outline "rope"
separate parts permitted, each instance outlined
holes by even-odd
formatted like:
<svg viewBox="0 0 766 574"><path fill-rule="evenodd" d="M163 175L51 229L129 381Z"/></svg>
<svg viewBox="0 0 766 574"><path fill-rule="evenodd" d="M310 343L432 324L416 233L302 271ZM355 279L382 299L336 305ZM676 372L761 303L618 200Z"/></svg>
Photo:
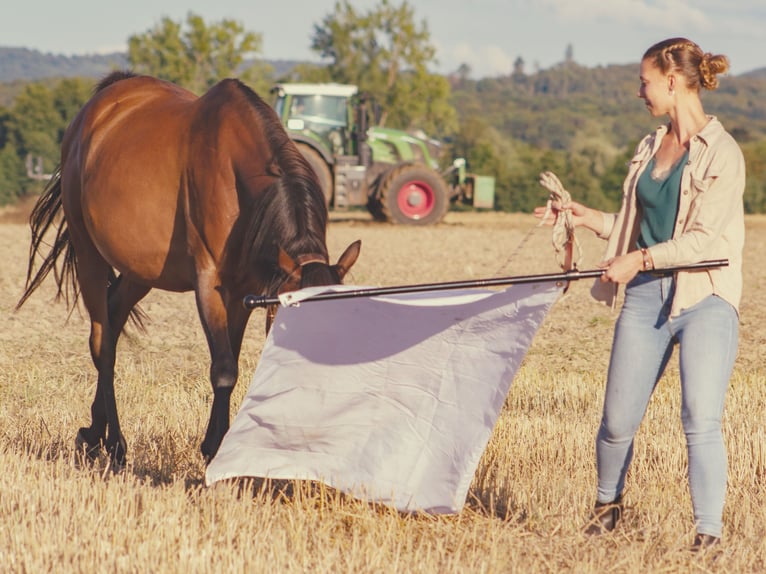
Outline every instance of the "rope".
<svg viewBox="0 0 766 574"><path fill-rule="evenodd" d="M577 268L583 257L582 247L576 237L572 212L570 207L571 197L569 193L563 186L558 178L553 172L548 171L540 174L540 184L550 192L545 213L537 227L544 225L549 215L553 215L552 205L554 201L558 203L558 214L555 218L552 233L552 242L556 255L557 262L566 271L569 266L567 260L568 255L572 255L571 268ZM571 251L569 246L575 246L577 253L577 258Z"/></svg>
<svg viewBox="0 0 766 574"><path fill-rule="evenodd" d="M549 197L546 206L546 211L540 222L529 230L500 267L494 274L498 275L507 268L517 255L521 251L537 229L544 225L548 216L553 215L552 205L555 200L559 205L559 216L555 218L552 233L552 243L554 247L556 260L562 269L566 271L579 266L583 256L583 252L581 246L577 240L574 231L575 227L571 210L568 206L571 201L571 197L569 193L563 186L555 174L551 172L542 172L540 176L540 184L549 191ZM577 259L567 262L568 257L572 254L570 246L577 246Z"/></svg>
<svg viewBox="0 0 766 574"><path fill-rule="evenodd" d="M521 252L525 245L529 240L539 226L540 225L535 225L526 233L522 239L517 245L513 251L506 259L500 267L495 271L495 275L500 275L513 261L517 255L517 254Z"/></svg>

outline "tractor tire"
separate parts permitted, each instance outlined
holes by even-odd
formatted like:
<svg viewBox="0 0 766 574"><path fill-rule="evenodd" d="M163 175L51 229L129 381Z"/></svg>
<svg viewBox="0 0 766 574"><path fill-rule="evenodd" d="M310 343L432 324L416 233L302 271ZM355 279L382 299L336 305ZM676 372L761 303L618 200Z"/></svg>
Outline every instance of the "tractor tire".
<svg viewBox="0 0 766 574"><path fill-rule="evenodd" d="M319 153L308 145L302 143L296 142L296 146L307 161L316 174L318 179L325 199L325 203L328 209L331 204L333 193L333 183L330 168Z"/></svg>
<svg viewBox="0 0 766 574"><path fill-rule="evenodd" d="M384 222L389 221L386 215L383 211L379 195L381 180L385 177L385 172L379 175L375 178L370 187L377 192L368 195L367 209L375 221Z"/></svg>
<svg viewBox="0 0 766 574"><path fill-rule="evenodd" d="M393 167L382 176L377 195L381 214L387 220L397 224L428 225L438 223L448 211L450 203L446 184L438 173L422 164L406 163Z"/></svg>
<svg viewBox="0 0 766 574"><path fill-rule="evenodd" d="M368 211L371 215L375 221L384 222L388 221L387 215L383 212L381 204L378 198L374 197L370 197L368 201L367 207Z"/></svg>

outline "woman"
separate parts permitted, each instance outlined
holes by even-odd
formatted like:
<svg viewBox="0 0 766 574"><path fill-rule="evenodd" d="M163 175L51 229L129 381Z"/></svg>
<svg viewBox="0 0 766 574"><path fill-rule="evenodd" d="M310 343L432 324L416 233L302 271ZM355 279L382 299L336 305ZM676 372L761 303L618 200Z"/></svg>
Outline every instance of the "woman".
<svg viewBox="0 0 766 574"><path fill-rule="evenodd" d="M622 494L633 451L633 440L654 389L667 364L674 345L678 342L682 399L682 419L688 451L688 476L696 526L695 549L720 542L727 475L727 459L721 427L724 400L738 347L738 309L742 286L742 255L745 231L742 200L745 184L745 163L739 146L715 117L704 114L699 91L718 87L717 75L728 70L728 58L703 52L695 43L683 38L671 38L648 48L640 64L640 97L653 117L667 116L670 121L642 139L631 162L623 188L623 202L618 214L606 214L573 202L566 206L553 206L556 214L570 209L574 224L586 227L608 241L602 276L591 292L596 298L613 304L618 285L626 285L624 303L615 328L601 422L596 441L598 484L596 505L586 531L592 535L613 530L623 513ZM727 267L663 276L639 272L713 259L729 259ZM550 173L542 175L541 183L548 188L559 181ZM547 219L544 208L537 208L534 215Z"/></svg>

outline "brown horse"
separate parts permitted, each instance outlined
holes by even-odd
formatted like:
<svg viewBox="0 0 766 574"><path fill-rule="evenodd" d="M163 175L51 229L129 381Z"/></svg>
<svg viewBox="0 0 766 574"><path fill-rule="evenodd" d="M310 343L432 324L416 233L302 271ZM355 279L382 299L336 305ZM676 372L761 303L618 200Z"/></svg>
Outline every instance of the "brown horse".
<svg viewBox="0 0 766 574"><path fill-rule="evenodd" d="M326 243L327 209L317 176L284 131L272 108L243 83L231 78L220 82L201 97L163 80L116 71L99 83L94 94L71 123L63 138L60 166L31 215L32 238L26 288L19 307L53 270L59 292L73 306L81 295L91 321L90 352L99 376L89 426L80 429L76 441L92 456L105 447L116 467L123 467L127 447L120 428L114 390L114 370L118 338L129 317L142 324L137 304L153 288L179 292L193 290L211 355L210 377L214 395L209 422L200 450L208 461L214 456L229 426L230 396L238 377L238 357L250 312L241 303L246 293L276 294L303 287L340 283L359 255L360 241L350 244L334 266L329 264ZM42 253L46 231L58 227L48 254ZM39 255L43 259L35 274L35 262Z"/></svg>

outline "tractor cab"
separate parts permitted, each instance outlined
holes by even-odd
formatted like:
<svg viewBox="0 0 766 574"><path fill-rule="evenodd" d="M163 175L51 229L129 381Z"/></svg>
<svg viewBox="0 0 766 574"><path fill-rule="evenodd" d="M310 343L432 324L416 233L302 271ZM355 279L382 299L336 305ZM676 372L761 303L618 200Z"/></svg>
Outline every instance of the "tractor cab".
<svg viewBox="0 0 766 574"><path fill-rule="evenodd" d="M333 155L348 155L353 154L351 134L354 123L352 99L358 91L356 86L333 84L295 84L279 84L273 90L276 94L275 109L285 126L293 135L302 134L309 140L315 140L315 144L327 150Z"/></svg>

